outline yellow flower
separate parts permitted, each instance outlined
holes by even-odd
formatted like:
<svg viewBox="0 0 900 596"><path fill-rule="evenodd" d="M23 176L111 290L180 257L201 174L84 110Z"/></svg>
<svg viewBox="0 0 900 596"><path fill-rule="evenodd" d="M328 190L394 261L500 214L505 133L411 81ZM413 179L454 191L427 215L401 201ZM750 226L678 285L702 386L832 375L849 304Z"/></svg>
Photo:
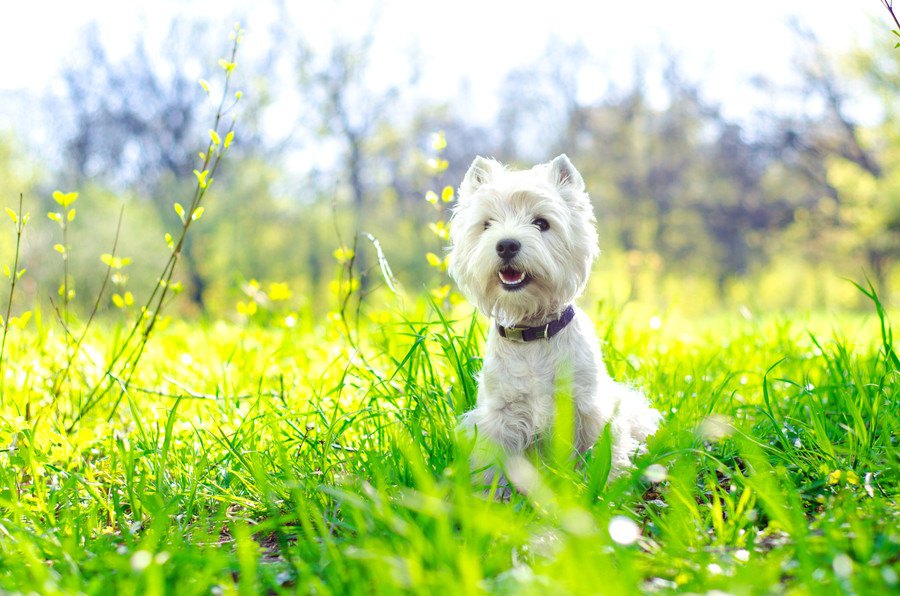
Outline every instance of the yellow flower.
<svg viewBox="0 0 900 596"><path fill-rule="evenodd" d="M255 314L258 310L258 306L255 301L251 300L246 303L239 301L237 304L237 309L238 313L244 316L251 316Z"/></svg>
<svg viewBox="0 0 900 596"><path fill-rule="evenodd" d="M827 481L829 485L834 485L838 484L842 481L846 483L846 484L859 485L859 477L853 470L834 470L828 474Z"/></svg>
<svg viewBox="0 0 900 596"><path fill-rule="evenodd" d="M289 288L287 282L274 282L269 284L268 296L273 301L282 301L290 299L292 296L292 292Z"/></svg>

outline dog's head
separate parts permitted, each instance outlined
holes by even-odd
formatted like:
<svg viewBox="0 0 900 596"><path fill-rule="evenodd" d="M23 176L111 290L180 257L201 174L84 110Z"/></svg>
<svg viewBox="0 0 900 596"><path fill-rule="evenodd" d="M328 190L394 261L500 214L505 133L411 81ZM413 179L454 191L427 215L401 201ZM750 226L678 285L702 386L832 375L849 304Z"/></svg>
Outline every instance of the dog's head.
<svg viewBox="0 0 900 596"><path fill-rule="evenodd" d="M449 271L466 297L488 316L494 316L502 326L542 320L557 313L583 291L592 263L599 253L593 210L581 176L564 154L551 161L524 171L511 171L492 159L475 157L459 189L459 200L450 224L451 251Z"/></svg>

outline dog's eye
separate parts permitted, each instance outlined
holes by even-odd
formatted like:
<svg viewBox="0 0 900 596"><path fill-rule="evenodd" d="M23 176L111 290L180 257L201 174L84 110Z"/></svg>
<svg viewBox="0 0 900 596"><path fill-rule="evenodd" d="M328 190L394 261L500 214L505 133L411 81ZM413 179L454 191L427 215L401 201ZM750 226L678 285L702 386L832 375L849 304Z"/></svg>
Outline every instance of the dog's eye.
<svg viewBox="0 0 900 596"><path fill-rule="evenodd" d="M486 230L490 227L491 223L492 222L488 220L483 223L483 229Z"/></svg>
<svg viewBox="0 0 900 596"><path fill-rule="evenodd" d="M547 220L543 218L535 218L531 223L536 226L541 232L548 230L550 226Z"/></svg>

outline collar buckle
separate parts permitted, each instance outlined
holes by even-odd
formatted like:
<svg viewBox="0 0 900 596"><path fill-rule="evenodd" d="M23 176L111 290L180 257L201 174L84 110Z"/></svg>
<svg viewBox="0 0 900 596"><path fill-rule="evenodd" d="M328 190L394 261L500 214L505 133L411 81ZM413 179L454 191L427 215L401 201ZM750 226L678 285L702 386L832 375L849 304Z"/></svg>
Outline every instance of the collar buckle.
<svg viewBox="0 0 900 596"><path fill-rule="evenodd" d="M518 327L513 326L509 327L504 327L505 337L510 340L524 343L526 341L522 333L529 328L525 327Z"/></svg>

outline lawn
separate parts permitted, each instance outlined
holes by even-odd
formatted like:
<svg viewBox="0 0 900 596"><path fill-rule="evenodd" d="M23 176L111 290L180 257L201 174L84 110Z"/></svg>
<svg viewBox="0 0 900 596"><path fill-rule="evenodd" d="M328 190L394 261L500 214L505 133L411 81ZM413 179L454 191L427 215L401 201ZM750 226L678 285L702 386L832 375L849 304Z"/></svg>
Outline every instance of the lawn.
<svg viewBox="0 0 900 596"><path fill-rule="evenodd" d="M423 301L402 311L372 309L347 327L339 315L255 324L171 322L153 336L127 387L119 377L100 401L91 402L91 389L101 383L124 330L107 321L92 327L67 375L66 342L57 323L39 313L21 330L10 327L3 364L0 435L0 591L97 594L404 593L625 594L643 592L815 593L897 594L900 565L900 509L897 504L900 364L893 349L889 323L875 300L869 313L852 315L756 316L729 312L701 322L645 318L628 309L586 308L597 322L611 374L646 390L666 419L632 472L611 482L604 439L578 466L559 448L525 465L523 490L504 503L488 498L471 480L465 444L454 435L455 419L473 404L486 323L461 306L449 313Z"/></svg>

